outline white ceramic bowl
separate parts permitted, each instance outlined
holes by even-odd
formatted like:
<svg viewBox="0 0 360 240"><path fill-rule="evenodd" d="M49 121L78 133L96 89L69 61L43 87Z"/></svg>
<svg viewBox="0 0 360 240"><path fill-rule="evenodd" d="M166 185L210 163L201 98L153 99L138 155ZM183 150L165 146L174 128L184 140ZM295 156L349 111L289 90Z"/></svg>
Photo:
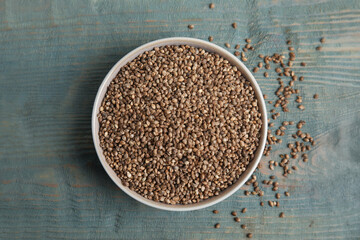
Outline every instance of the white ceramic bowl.
<svg viewBox="0 0 360 240"><path fill-rule="evenodd" d="M240 188L254 172L262 156L266 141L267 131L267 117L265 104L262 93L254 77L243 63L231 53L216 45L209 42L193 38L174 37L156 40L143 45L132 51L118 61L109 72L104 79L97 93L93 107L92 118L92 135L96 151L102 165L107 173L117 186L123 190L127 194L138 201L149 206L160 209L172 211L185 211L196 210L211 206L225 199L230 196ZM122 185L121 181L113 170L106 161L99 143L99 125L97 115L108 86L118 73L121 67L134 59L139 55L146 51L152 50L155 47L163 46L165 45L188 45L201 48L207 51L216 53L226 59L238 68L246 78L246 79L250 81L255 91L259 103L260 111L262 114L262 124L260 144L255 154L255 158L250 162L246 170L237 182L223 191L217 196L215 196L195 204L179 205L171 205L153 201L143 197L139 194Z"/></svg>

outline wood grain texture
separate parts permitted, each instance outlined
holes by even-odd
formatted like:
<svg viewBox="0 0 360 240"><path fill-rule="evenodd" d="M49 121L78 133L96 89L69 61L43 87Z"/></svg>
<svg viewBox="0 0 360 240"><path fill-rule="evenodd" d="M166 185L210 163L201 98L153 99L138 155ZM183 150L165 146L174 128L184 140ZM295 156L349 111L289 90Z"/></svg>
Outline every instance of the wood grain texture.
<svg viewBox="0 0 360 240"><path fill-rule="evenodd" d="M161 0L139 1L92 0L88 1L0 0L0 239L241 239L249 232L254 233L254 239L360 239L360 194L358 182L360 165L360 0L285 1L215 1L216 7L212 11L208 7L209 2L188 0L172 1ZM244 45L244 38L251 37L256 51L248 54L247 66L252 69L257 63L257 55L287 51L286 40L291 39L297 55L294 70L306 80L295 85L301 90L306 108L304 112L297 111L292 103L291 112L283 115L277 120L306 120L304 131L312 133L318 143L309 155L309 163L298 162L298 173L284 179L278 171L281 192L289 189L292 197L280 199L281 208L259 207L259 201L274 200L274 192L266 188L264 197L245 197L242 190L214 207L221 212L216 215L211 213L212 208L193 212L175 213L152 209L131 199L115 186L100 165L92 144L90 121L92 105L99 85L109 69L125 54L143 43L164 37L183 36L207 39L212 34L215 43L224 46L225 42ZM270 78L264 78L261 71L255 74L261 88L273 101L277 84L274 72L270 71ZM241 222L249 226L246 231L231 219L230 212L247 206L248 213L241 215ZM283 145L275 147L271 156L262 160L278 159L278 154L286 151L285 140ZM273 173L264 167L256 175L261 180ZM327 38L322 51L316 51L321 36ZM223 226L219 229L212 228L217 221ZM300 61L307 61L307 67L299 67ZM193 30L186 29L189 23L196 25ZM231 28L231 22L237 22L238 29ZM279 212L285 212L286 218L278 218ZM317 92L320 97L316 101L311 97ZM290 134L283 139L291 139Z"/></svg>

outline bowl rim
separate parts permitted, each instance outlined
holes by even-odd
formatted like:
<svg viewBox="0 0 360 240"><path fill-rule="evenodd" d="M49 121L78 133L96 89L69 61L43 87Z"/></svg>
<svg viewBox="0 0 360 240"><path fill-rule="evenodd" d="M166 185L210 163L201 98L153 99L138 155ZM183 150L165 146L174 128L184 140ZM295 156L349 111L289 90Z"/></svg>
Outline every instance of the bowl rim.
<svg viewBox="0 0 360 240"><path fill-rule="evenodd" d="M104 169L109 176L118 187L129 196L141 203L158 209L172 211L188 211L197 210L211 206L222 201L230 196L242 187L247 180L252 175L261 159L265 147L267 136L267 114L265 102L260 87L252 74L246 66L237 58L233 54L219 46L209 42L195 38L181 37L171 37L156 40L149 42L138 47L131 51L120 59L111 69L107 74L101 84L97 92L94 103L92 113L92 119L91 124L93 141L97 155ZM260 140L259 145L256 151L254 159L250 162L245 171L235 183L221 192L218 196L214 196L197 203L182 205L178 204L174 205L158 202L145 198L139 194L122 185L121 181L107 162L100 147L98 134L99 126L97 115L104 96L110 83L118 73L121 67L134 59L139 55L156 47L164 46L166 45L187 45L201 48L209 52L218 54L238 68L248 81L250 81L258 100L259 108L261 113L262 125Z"/></svg>

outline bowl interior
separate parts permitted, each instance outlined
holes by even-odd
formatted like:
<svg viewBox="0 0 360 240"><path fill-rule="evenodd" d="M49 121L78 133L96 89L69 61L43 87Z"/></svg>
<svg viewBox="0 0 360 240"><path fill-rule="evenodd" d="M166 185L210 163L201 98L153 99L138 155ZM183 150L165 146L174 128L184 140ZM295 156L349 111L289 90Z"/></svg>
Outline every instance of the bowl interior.
<svg viewBox="0 0 360 240"><path fill-rule="evenodd" d="M96 151L102 165L107 173L117 186L130 196L140 202L159 209L174 211L184 211L195 210L207 207L217 203L223 200L231 195L239 189L244 184L254 171L259 163L265 146L267 133L267 117L265 104L262 93L255 79L251 73L242 62L231 53L216 45L202 40L191 38L165 38L148 43L139 47L132 51L117 62L107 75L100 86L94 103L92 115L92 131L93 139ZM121 68L128 63L144 52L151 50L155 47L165 46L163 45L187 45L201 48L209 52L217 53L239 69L248 81L250 81L254 90L259 103L260 111L262 115L262 123L261 136L258 149L255 154L255 158L251 161L247 167L246 171L242 174L240 178L236 183L224 190L218 195L202 201L198 203L183 205L172 205L153 201L143 197L139 194L122 185L121 181L113 170L106 161L101 148L98 134L99 130L99 125L97 115L99 112L99 108L106 93L108 86L118 73Z"/></svg>

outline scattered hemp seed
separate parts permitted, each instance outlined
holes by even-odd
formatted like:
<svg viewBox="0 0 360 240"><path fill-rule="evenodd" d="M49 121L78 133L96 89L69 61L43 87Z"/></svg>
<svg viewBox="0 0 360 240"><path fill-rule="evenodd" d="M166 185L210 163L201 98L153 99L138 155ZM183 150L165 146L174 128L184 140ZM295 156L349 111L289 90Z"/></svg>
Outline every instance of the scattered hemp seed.
<svg viewBox="0 0 360 240"><path fill-rule="evenodd" d="M321 46L317 46L316 49L317 51L321 51L322 49L322 47Z"/></svg>
<svg viewBox="0 0 360 240"><path fill-rule="evenodd" d="M229 48L231 47L229 43L225 43L225 45L228 49Z"/></svg>
<svg viewBox="0 0 360 240"><path fill-rule="evenodd" d="M188 28L191 30L195 27L193 26L195 25L191 24L187 26L189 27Z"/></svg>
<svg viewBox="0 0 360 240"><path fill-rule="evenodd" d="M304 79L303 75L302 77L301 75L299 78L299 81L303 81Z"/></svg>
<svg viewBox="0 0 360 240"><path fill-rule="evenodd" d="M321 43L325 43L326 41L326 40L323 36L320 40Z"/></svg>
<svg viewBox="0 0 360 240"><path fill-rule="evenodd" d="M297 129L301 129L305 123L305 121L299 121L297 125L296 124Z"/></svg>
<svg viewBox="0 0 360 240"><path fill-rule="evenodd" d="M211 36L209 36L208 39L211 43L213 41L213 37Z"/></svg>
<svg viewBox="0 0 360 240"><path fill-rule="evenodd" d="M289 197L290 195L290 193L288 192L284 192L285 196Z"/></svg>
<svg viewBox="0 0 360 240"><path fill-rule="evenodd" d="M270 76L269 75L266 71L264 74L264 75L266 78Z"/></svg>
<svg viewBox="0 0 360 240"><path fill-rule="evenodd" d="M246 213L247 212L247 208L243 208L242 211L242 213Z"/></svg>
<svg viewBox="0 0 360 240"><path fill-rule="evenodd" d="M259 54L258 57L260 58L264 58L264 55L263 54Z"/></svg>
<svg viewBox="0 0 360 240"><path fill-rule="evenodd" d="M214 215L215 214L218 214L220 212L217 210L213 210Z"/></svg>
<svg viewBox="0 0 360 240"><path fill-rule="evenodd" d="M216 227L216 229L220 228L220 223L216 223L214 226L215 229Z"/></svg>
<svg viewBox="0 0 360 240"><path fill-rule="evenodd" d="M239 43L238 45L237 43L235 46L235 49L239 49L240 47Z"/></svg>
<svg viewBox="0 0 360 240"><path fill-rule="evenodd" d="M252 42L251 39L245 39L246 42L250 44Z"/></svg>
<svg viewBox="0 0 360 240"><path fill-rule="evenodd" d="M254 67L253 72L255 73L259 71L259 68L258 67Z"/></svg>
<svg viewBox="0 0 360 240"><path fill-rule="evenodd" d="M288 50L290 51L294 51L294 47L289 47Z"/></svg>
<svg viewBox="0 0 360 240"><path fill-rule="evenodd" d="M278 199L280 199L280 193L276 193L275 197Z"/></svg>
<svg viewBox="0 0 360 240"><path fill-rule="evenodd" d="M253 236L253 234L252 233L248 233L247 236L247 238L252 238Z"/></svg>
<svg viewBox="0 0 360 240"><path fill-rule="evenodd" d="M300 65L305 67L307 64L305 62L301 62Z"/></svg>
<svg viewBox="0 0 360 240"><path fill-rule="evenodd" d="M260 206L264 206L264 202L260 202Z"/></svg>
<svg viewBox="0 0 360 240"><path fill-rule="evenodd" d="M210 9L214 9L215 8L215 4L214 3L210 3L209 6Z"/></svg>
<svg viewBox="0 0 360 240"><path fill-rule="evenodd" d="M231 214L233 216L237 216L237 212L236 211L232 211Z"/></svg>
<svg viewBox="0 0 360 240"><path fill-rule="evenodd" d="M236 56L240 56L240 52L239 51L235 51L234 54Z"/></svg>
<svg viewBox="0 0 360 240"><path fill-rule="evenodd" d="M294 61L296 56L297 55L293 52L290 52L289 54L290 58L289 59L290 61Z"/></svg>
<svg viewBox="0 0 360 240"><path fill-rule="evenodd" d="M279 215L280 218L284 218L285 215L282 211Z"/></svg>
<svg viewBox="0 0 360 240"><path fill-rule="evenodd" d="M287 42L287 45L291 45L292 43L291 39L290 41L289 39Z"/></svg>
<svg viewBox="0 0 360 240"><path fill-rule="evenodd" d="M243 229L247 229L247 226L244 224L242 224L241 227Z"/></svg>
<svg viewBox="0 0 360 240"><path fill-rule="evenodd" d="M300 105L297 107L301 110L304 110L305 108L305 106L304 105Z"/></svg>
<svg viewBox="0 0 360 240"><path fill-rule="evenodd" d="M235 217L234 220L236 222L240 222L241 221L239 217Z"/></svg>
<svg viewBox="0 0 360 240"><path fill-rule="evenodd" d="M313 98L316 99L318 99L319 95L318 94L314 94Z"/></svg>
<svg viewBox="0 0 360 240"><path fill-rule="evenodd" d="M237 23L235 21L233 24L232 22L232 26L235 30L237 27Z"/></svg>

